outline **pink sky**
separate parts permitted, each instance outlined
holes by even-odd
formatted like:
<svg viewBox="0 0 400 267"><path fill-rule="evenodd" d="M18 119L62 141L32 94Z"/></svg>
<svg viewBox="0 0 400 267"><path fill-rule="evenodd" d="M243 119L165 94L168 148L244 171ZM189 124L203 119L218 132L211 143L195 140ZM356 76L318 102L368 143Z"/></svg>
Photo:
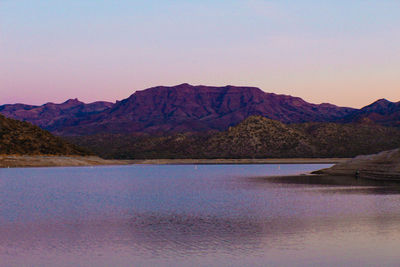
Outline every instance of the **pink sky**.
<svg viewBox="0 0 400 267"><path fill-rule="evenodd" d="M329 1L323 4L311 0L289 5L286 1L195 1L189 2L180 0L162 3L154 1L122 1L115 4L92 1L34 1L0 1L0 104L19 102L33 104L42 104L46 102L62 102L69 98L77 98L86 102L101 100L113 101L125 98L135 91L158 85L173 85L184 83L220 86L227 85L242 85L258 87L267 92L297 96L314 103L329 102L340 106L362 107L380 98L385 98L392 101L400 101L400 4L396 1L355 1L350 4L345 1Z"/></svg>

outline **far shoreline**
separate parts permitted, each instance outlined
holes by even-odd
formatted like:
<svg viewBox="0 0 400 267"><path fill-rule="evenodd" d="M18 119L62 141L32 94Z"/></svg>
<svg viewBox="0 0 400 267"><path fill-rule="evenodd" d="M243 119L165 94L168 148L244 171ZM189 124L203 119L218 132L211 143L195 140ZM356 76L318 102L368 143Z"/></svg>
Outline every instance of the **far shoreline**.
<svg viewBox="0 0 400 267"><path fill-rule="evenodd" d="M334 164L346 161L349 159L347 158L277 158L255 159L134 159L130 160L110 159L105 159L95 156L78 156L36 155L0 155L0 168L40 167L71 167L88 166L135 165L139 164L148 165L208 165L231 164Z"/></svg>
<svg viewBox="0 0 400 267"><path fill-rule="evenodd" d="M135 164L161 165L207 165L230 164L334 164L344 162L350 159L348 158L274 158L256 159L252 159L247 159L154 159L128 160Z"/></svg>
<svg viewBox="0 0 400 267"><path fill-rule="evenodd" d="M126 165L130 163L125 160L106 160L96 156L85 156L67 155L63 156L57 155L0 155L0 168L17 168L40 167L73 167L96 166L119 165Z"/></svg>

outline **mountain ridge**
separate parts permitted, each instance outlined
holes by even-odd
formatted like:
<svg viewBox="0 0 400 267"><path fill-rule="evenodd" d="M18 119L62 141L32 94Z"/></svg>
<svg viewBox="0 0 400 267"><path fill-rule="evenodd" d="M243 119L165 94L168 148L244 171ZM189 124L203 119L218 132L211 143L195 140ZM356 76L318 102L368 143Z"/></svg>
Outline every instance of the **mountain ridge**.
<svg viewBox="0 0 400 267"><path fill-rule="evenodd" d="M359 122L366 121L378 124L385 126L394 127L400 127L400 102L392 102L386 99L382 98L358 110L356 110L346 116L339 121L347 123L352 122Z"/></svg>
<svg viewBox="0 0 400 267"><path fill-rule="evenodd" d="M83 117L103 111L113 105L113 103L104 101L98 101L87 104L76 99L69 99L62 103L58 104L51 102L49 102L39 106L35 105L28 105L19 103L15 104L8 104L0 106L0 113L7 117L22 121L27 121L42 128L52 132L62 125L73 125L78 123Z"/></svg>
<svg viewBox="0 0 400 267"><path fill-rule="evenodd" d="M103 102L97 102L97 109L84 103L77 100L69 100L61 104L48 103L41 106L21 105L6 105L0 106L0 113L12 118L31 122L58 135L87 135L101 133L131 133L135 132L150 133L171 132L169 133L196 131L225 130L252 115L259 115L286 123L297 123L311 121L336 121L357 110L350 108L336 106L328 103L318 104L311 104L298 97L267 93L256 87L243 87L230 85L221 87L200 85L196 86L185 83L174 86L158 86L135 92L127 98L115 103Z"/></svg>

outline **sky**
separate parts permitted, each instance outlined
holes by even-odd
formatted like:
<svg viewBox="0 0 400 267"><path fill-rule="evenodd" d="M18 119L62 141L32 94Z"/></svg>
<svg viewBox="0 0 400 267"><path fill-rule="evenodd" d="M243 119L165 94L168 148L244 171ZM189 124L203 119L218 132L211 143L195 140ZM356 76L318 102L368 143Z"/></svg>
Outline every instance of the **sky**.
<svg viewBox="0 0 400 267"><path fill-rule="evenodd" d="M70 98L78 98L82 101L89 102L100 100L114 101L124 99L136 91L159 85L169 86L184 83L219 86L230 85L258 87L267 92L297 96L313 103L327 102L342 106L361 107L381 98L400 102L400 0L291 0L173 0L169 1L101 0L0 0L0 104L13 103L42 104L48 102L60 103Z"/></svg>

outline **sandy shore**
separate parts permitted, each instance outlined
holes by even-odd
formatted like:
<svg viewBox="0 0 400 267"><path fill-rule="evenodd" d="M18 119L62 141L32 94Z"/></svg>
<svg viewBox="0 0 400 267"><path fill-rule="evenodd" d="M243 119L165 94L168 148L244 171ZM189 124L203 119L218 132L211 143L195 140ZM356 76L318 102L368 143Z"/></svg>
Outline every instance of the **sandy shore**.
<svg viewBox="0 0 400 267"><path fill-rule="evenodd" d="M95 156L36 156L4 155L0 155L0 167L4 168L21 167L45 167L68 166L86 166L109 165L124 165L132 163L124 160L105 160Z"/></svg>
<svg viewBox="0 0 400 267"><path fill-rule="evenodd" d="M346 161L348 159L338 158L311 158L313 159L306 158L284 159L162 159L140 160L107 160L92 156L32 156L10 155L0 155L0 168L25 167L40 167L63 166L87 166L110 165L146 164L224 164L311 164L338 163Z"/></svg>

